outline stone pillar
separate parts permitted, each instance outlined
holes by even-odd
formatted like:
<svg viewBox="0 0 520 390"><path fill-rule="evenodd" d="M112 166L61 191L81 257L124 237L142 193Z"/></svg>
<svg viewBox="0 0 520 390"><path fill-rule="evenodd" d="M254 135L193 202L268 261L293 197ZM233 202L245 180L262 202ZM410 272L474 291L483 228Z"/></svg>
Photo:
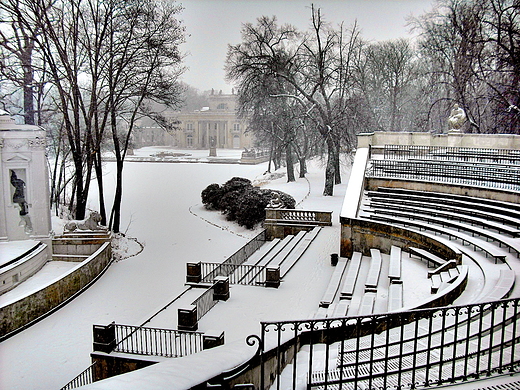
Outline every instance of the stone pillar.
<svg viewBox="0 0 520 390"><path fill-rule="evenodd" d="M280 284L280 268L278 267L276 268L267 268L266 271L266 287L271 287L278 288Z"/></svg>
<svg viewBox="0 0 520 390"><path fill-rule="evenodd" d="M178 308L178 329L186 331L194 331L198 330L197 310L196 306L192 305L187 308Z"/></svg>
<svg viewBox="0 0 520 390"><path fill-rule="evenodd" d="M219 346L224 345L224 332L219 333L221 334L213 333L211 330L203 335L203 348L204 350L213 348Z"/></svg>
<svg viewBox="0 0 520 390"><path fill-rule="evenodd" d="M202 279L201 268L201 264L200 262L198 263L187 263L187 273L186 282L189 283L200 283Z"/></svg>
<svg viewBox="0 0 520 390"><path fill-rule="evenodd" d="M112 352L115 348L116 344L115 323L114 322L106 326L100 325L93 325L93 350L101 352L108 353Z"/></svg>
<svg viewBox="0 0 520 390"><path fill-rule="evenodd" d="M228 300L230 296L229 285L229 277L226 277L220 276L215 278L215 283L213 287L213 299L216 300L221 300L226 301Z"/></svg>

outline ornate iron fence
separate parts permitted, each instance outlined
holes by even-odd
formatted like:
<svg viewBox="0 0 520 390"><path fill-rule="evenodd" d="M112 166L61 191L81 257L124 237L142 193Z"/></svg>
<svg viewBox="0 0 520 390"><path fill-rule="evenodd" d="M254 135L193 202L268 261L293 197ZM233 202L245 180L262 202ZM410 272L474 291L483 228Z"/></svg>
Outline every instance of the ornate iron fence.
<svg viewBox="0 0 520 390"><path fill-rule="evenodd" d="M520 366L520 335L518 327L520 298L492 302L353 317L274 322L263 322L260 340L260 388L271 387L276 390L301 389L359 389L411 389L474 379L506 372L517 372Z"/></svg>
<svg viewBox="0 0 520 390"><path fill-rule="evenodd" d="M203 332L182 331L170 329L151 328L116 324L115 327L117 344L114 351L119 352L151 356L176 357L180 357L192 354L203 350Z"/></svg>

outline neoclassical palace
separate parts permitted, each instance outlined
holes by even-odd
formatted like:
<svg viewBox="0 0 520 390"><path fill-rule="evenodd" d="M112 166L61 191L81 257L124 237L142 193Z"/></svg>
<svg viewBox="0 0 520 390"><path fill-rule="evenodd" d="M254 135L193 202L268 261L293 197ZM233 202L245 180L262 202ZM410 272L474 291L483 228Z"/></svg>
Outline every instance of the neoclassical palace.
<svg viewBox="0 0 520 390"><path fill-rule="evenodd" d="M169 133L156 124L143 121L134 135L134 143L135 147L156 145L173 146L180 148L204 149L211 147L230 149L240 149L252 147L253 143L251 135L245 132L247 125L245 120L238 118L236 111L236 94L227 94L212 92L208 98L209 106L190 112L165 112L164 115L169 119L180 121L178 126L179 130Z"/></svg>

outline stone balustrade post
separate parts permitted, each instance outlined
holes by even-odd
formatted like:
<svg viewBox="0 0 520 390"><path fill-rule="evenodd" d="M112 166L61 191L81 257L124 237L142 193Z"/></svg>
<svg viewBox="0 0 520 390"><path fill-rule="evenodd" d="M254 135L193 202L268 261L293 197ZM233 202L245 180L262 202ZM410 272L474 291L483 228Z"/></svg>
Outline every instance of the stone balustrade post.
<svg viewBox="0 0 520 390"><path fill-rule="evenodd" d="M110 353L114 350L116 346L116 342L115 323L113 322L107 326L99 325L93 325L93 350L106 353Z"/></svg>
<svg viewBox="0 0 520 390"><path fill-rule="evenodd" d="M219 334L212 331L209 331L203 335L203 348L204 350L213 348L219 346L224 345L224 331L223 331Z"/></svg>
<svg viewBox="0 0 520 390"><path fill-rule="evenodd" d="M178 329L186 331L194 331L198 330L197 310L196 306L192 305L187 308L178 308Z"/></svg>
<svg viewBox="0 0 520 390"><path fill-rule="evenodd" d="M215 283L213 287L213 298L214 300L218 300L227 301L228 300L230 296L229 283L229 277L227 277L219 276L215 278Z"/></svg>
<svg viewBox="0 0 520 390"><path fill-rule="evenodd" d="M199 263L187 263L187 271L186 282L189 283L200 283L202 280L201 262L197 262Z"/></svg>
<svg viewBox="0 0 520 390"><path fill-rule="evenodd" d="M266 271L266 287L271 287L278 288L280 284L280 269L281 268L278 267L274 268L267 268Z"/></svg>

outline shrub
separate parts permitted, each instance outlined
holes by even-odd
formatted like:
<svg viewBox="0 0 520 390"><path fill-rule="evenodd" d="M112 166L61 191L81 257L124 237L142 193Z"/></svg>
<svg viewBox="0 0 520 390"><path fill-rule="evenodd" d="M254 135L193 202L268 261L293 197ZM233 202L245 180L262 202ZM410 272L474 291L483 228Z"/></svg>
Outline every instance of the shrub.
<svg viewBox="0 0 520 390"><path fill-rule="evenodd" d="M234 177L221 186L217 184L211 184L202 191L201 195L203 204L209 209L219 210L226 215L226 220L235 221L240 225L252 230L257 224L265 219L265 209L271 201L273 192L277 193L282 204L281 208L294 208L296 203L293 197L288 194L278 190L262 189L253 186L249 179Z"/></svg>
<svg viewBox="0 0 520 390"><path fill-rule="evenodd" d="M265 192L257 188L253 188L246 192L239 200L236 213L236 220L239 225L244 226L249 229L253 229L257 224L265 219L265 209L269 203L270 197L266 196Z"/></svg>
<svg viewBox="0 0 520 390"><path fill-rule="evenodd" d="M209 209L218 210L218 206L223 192L221 186L215 183L211 184L203 190L201 194L202 202L208 210Z"/></svg>

